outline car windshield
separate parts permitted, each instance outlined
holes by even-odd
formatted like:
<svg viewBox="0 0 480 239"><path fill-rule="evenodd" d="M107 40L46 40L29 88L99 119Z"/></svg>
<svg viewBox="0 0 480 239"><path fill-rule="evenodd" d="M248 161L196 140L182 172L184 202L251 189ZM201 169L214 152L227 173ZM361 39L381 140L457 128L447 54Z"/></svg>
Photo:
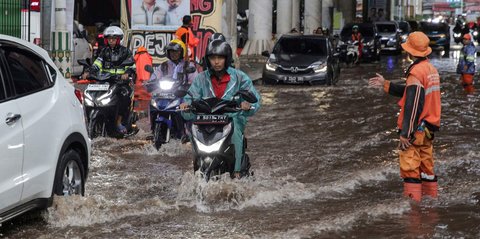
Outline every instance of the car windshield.
<svg viewBox="0 0 480 239"><path fill-rule="evenodd" d="M373 37L375 32L374 33L374 29L373 25L359 25L359 31L363 37ZM342 29L341 34L342 39L351 37L352 33L352 29L353 25L347 25Z"/></svg>
<svg viewBox="0 0 480 239"><path fill-rule="evenodd" d="M444 32L446 31L446 27L442 24L438 24L432 23L423 22L422 21L421 26L422 31L427 32Z"/></svg>
<svg viewBox="0 0 480 239"><path fill-rule="evenodd" d="M391 24L376 24L378 32L382 33L385 32L396 32L396 28L395 25Z"/></svg>
<svg viewBox="0 0 480 239"><path fill-rule="evenodd" d="M409 24L406 22L400 22L399 24L399 28L401 29L403 33L408 33L409 31Z"/></svg>
<svg viewBox="0 0 480 239"><path fill-rule="evenodd" d="M273 53L276 54L304 54L308 55L327 56L327 48L326 39L312 38L281 38L275 46Z"/></svg>

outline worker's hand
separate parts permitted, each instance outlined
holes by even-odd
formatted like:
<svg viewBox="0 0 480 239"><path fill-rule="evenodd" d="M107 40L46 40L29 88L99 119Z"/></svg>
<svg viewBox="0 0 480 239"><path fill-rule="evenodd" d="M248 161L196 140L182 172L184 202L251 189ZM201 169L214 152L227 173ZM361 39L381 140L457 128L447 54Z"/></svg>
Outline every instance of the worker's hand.
<svg viewBox="0 0 480 239"><path fill-rule="evenodd" d="M82 75L82 79L87 79L89 76L89 72L84 72Z"/></svg>
<svg viewBox="0 0 480 239"><path fill-rule="evenodd" d="M242 102L241 103L240 108L245 111L246 111L250 110L251 106L252 105L248 102L244 102L246 101Z"/></svg>
<svg viewBox="0 0 480 239"><path fill-rule="evenodd" d="M179 106L180 110L187 110L188 109L190 105L188 103L184 102L185 103L181 103Z"/></svg>
<svg viewBox="0 0 480 239"><path fill-rule="evenodd" d="M380 74L376 73L376 76L369 79L369 87L378 88L383 88L385 80L383 76Z"/></svg>
<svg viewBox="0 0 480 239"><path fill-rule="evenodd" d="M121 74L121 79L124 80L128 80L129 76L129 75L130 74L126 73L122 75Z"/></svg>
<svg viewBox="0 0 480 239"><path fill-rule="evenodd" d="M409 147L411 146L410 140L409 139L402 136L400 136L400 140L398 148L403 151L404 150L405 150Z"/></svg>

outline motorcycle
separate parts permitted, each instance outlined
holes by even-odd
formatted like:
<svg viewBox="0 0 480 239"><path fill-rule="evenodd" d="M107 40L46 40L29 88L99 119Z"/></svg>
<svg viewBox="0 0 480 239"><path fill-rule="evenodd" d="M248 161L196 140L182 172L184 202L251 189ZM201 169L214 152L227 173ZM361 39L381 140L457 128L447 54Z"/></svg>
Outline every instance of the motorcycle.
<svg viewBox="0 0 480 239"><path fill-rule="evenodd" d="M457 23L453 29L453 32L454 42L457 44L461 43L463 38L464 33L463 32L463 25L458 24Z"/></svg>
<svg viewBox="0 0 480 239"><path fill-rule="evenodd" d="M346 54L345 63L348 65L356 64L358 62L359 58L359 42L357 41L348 41L347 44L346 50Z"/></svg>
<svg viewBox="0 0 480 239"><path fill-rule="evenodd" d="M84 105L87 121L87 129L90 139L101 136L104 137L108 136L112 137L125 138L135 135L139 130L135 124L138 119L137 113L133 111L134 84L135 76L131 77L127 80L120 79L121 75L114 75L107 72L99 72L95 74L90 74L85 90L83 91L84 99ZM121 133L116 130L116 120L119 112L118 107L119 107L120 95L129 96L131 101L127 118L122 119L122 123L127 129L127 133ZM126 60L117 67L123 68L134 64L133 60ZM91 64L84 60L77 61L86 68L90 68Z"/></svg>
<svg viewBox="0 0 480 239"><path fill-rule="evenodd" d="M238 99L241 97L248 102L253 103L257 103L257 98L251 93L247 91L239 91L231 102L215 98L193 100L189 111L196 115L191 127L192 141L192 145L194 152L194 159L193 163L194 171L200 171L203 176L207 181L211 178L213 178L228 172L232 178L234 177L235 157L235 149L233 144L231 144L231 138L233 134L233 121L228 113L237 113L241 111L238 105ZM241 167L240 173L242 177L250 175L250 161L248 156L245 152L247 145L246 137L244 138ZM187 94L186 89L181 92L176 94L181 96Z"/></svg>
<svg viewBox="0 0 480 239"><path fill-rule="evenodd" d="M183 101L182 97L178 97L173 93L180 87L188 87L188 81L185 75L195 72L195 68L191 67L187 67L185 70L187 74L185 74L181 72L176 75L179 80L168 77L163 77L157 81L154 82L155 85L146 84L145 86L152 94L152 98L150 104L150 114L154 116L153 127L153 141L156 149L159 150L163 144L168 143L171 138L180 139L185 135L184 125L184 121L180 113L177 109ZM154 75L154 72L152 66L146 65L144 69Z"/></svg>

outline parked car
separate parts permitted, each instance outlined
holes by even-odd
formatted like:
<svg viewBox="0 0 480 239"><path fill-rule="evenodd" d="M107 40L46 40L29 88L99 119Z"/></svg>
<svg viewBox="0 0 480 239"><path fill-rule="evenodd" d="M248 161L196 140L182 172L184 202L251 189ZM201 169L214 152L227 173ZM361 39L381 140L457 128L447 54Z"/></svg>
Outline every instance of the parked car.
<svg viewBox="0 0 480 239"><path fill-rule="evenodd" d="M84 60L88 58L92 58L93 51L92 47L88 41L86 36L86 32L83 30L83 26L74 21L73 28L73 53L72 70L71 72L72 76L80 76L83 70L83 66L78 64L78 60Z"/></svg>
<svg viewBox="0 0 480 239"><path fill-rule="evenodd" d="M381 45L381 50L386 51L394 51L398 53L400 53L402 49L401 46L401 38L400 29L398 23L394 21L385 21L381 22L375 22L375 24L379 33L381 37L380 41Z"/></svg>
<svg viewBox="0 0 480 239"><path fill-rule="evenodd" d="M448 24L443 22L439 23L436 23L424 21L420 22L420 27L421 31L425 33L429 38L430 40L430 44L429 44L432 49L442 49L446 51L450 51L450 28Z"/></svg>
<svg viewBox="0 0 480 239"><path fill-rule="evenodd" d="M307 83L311 84L320 83L325 83L328 85L336 84L340 73L338 53L337 54L332 46L331 39L327 37L318 35L301 35L296 34L292 35L283 35L276 43L271 54L267 51L263 52L262 55L269 57L263 69L262 77L264 83L269 84L283 83L300 84Z"/></svg>
<svg viewBox="0 0 480 239"><path fill-rule="evenodd" d="M341 31L340 35L340 39L337 45L337 50L341 51L342 49L347 47L347 41L351 40L352 32L352 28L355 24L359 27L359 31L363 38L363 45L361 61L366 59L372 61L376 61L380 60L380 36L377 31L377 29L375 25L371 23L349 23L344 26Z"/></svg>
<svg viewBox="0 0 480 239"><path fill-rule="evenodd" d="M412 29L407 21L401 21L399 22L398 23L401 33L400 31L401 42L403 43L407 41L406 40L408 36L412 30Z"/></svg>
<svg viewBox="0 0 480 239"><path fill-rule="evenodd" d="M0 122L0 145L1 151L0 162L0 223L33 209L46 207L52 204L53 195L61 195L84 194L91 149L90 140L88 139L80 92L65 80L45 50L33 44L20 39L0 34L0 116L3 117Z"/></svg>

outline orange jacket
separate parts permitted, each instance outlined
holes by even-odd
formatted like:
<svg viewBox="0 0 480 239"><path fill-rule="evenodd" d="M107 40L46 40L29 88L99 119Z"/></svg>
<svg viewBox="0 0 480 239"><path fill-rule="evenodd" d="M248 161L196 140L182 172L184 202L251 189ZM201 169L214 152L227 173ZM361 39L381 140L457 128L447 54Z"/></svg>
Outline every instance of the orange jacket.
<svg viewBox="0 0 480 239"><path fill-rule="evenodd" d="M145 89L143 86L143 82L149 80L150 78L150 74L149 72L145 70L145 65L152 65L152 58L149 54L147 50L143 46L138 48L135 54L134 58L136 66L136 73L137 75L135 87L135 97L139 100L149 100L151 96Z"/></svg>
<svg viewBox="0 0 480 239"><path fill-rule="evenodd" d="M198 45L199 41L199 39L195 37L192 31L189 27L182 26L180 27L179 27L175 33L176 37L184 42L187 47L188 47L191 54L190 55L190 60L194 60L194 47L196 47Z"/></svg>
<svg viewBox="0 0 480 239"><path fill-rule="evenodd" d="M440 125L441 108L440 91L440 78L437 69L426 59L424 60L420 60L412 65L407 76L406 85L402 87L386 81L385 88L383 89L389 93L395 95L395 90L398 94L403 87L403 92L399 95L403 96L397 104L402 108L397 121L398 128L401 129L400 134L405 137L409 137L416 131L417 127L421 122L423 120L427 122L427 126L430 130L435 131L439 129Z"/></svg>

